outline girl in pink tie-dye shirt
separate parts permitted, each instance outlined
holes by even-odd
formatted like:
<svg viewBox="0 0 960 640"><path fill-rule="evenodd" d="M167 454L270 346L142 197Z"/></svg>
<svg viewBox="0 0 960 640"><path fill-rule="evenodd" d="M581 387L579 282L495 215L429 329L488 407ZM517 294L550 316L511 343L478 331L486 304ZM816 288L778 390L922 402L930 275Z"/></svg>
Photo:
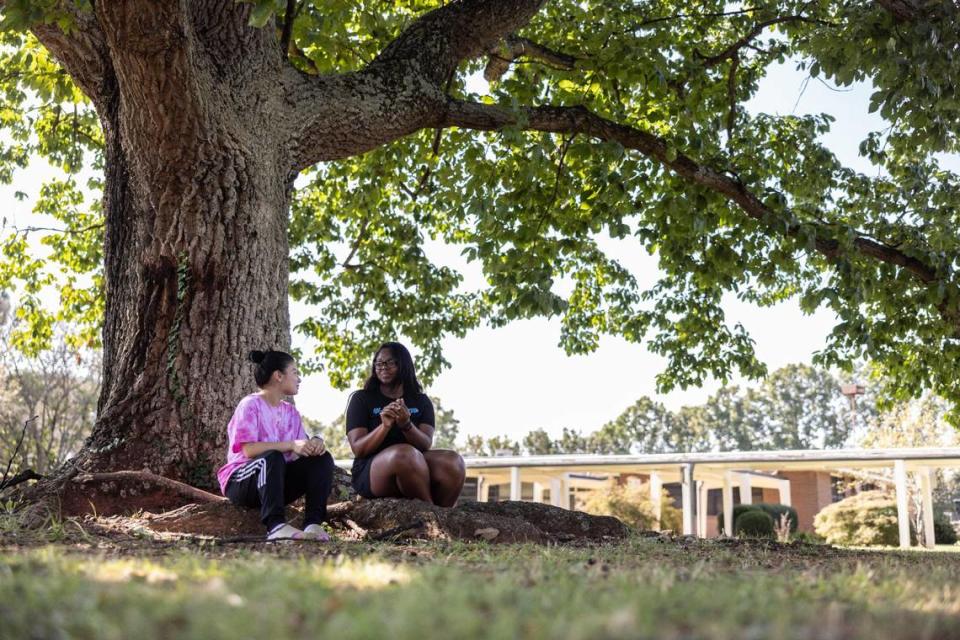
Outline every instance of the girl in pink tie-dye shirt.
<svg viewBox="0 0 960 640"><path fill-rule="evenodd" d="M228 426L227 464L219 469L218 478L222 491L235 505L260 508L262 522L267 528L267 540L311 538L324 540L329 539L320 524L326 519L326 503L331 489L334 463L321 438L310 439L304 431L298 410L283 398L297 394L300 379L294 359L288 353L277 351L251 351L248 358L257 365L253 376L261 391L245 397L240 401ZM285 522L285 505L306 494L303 531Z"/></svg>

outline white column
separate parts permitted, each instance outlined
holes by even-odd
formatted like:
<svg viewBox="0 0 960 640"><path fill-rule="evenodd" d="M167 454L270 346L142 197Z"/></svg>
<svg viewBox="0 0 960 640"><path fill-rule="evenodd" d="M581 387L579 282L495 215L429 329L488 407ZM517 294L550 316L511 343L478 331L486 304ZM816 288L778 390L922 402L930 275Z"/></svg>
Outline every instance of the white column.
<svg viewBox="0 0 960 640"><path fill-rule="evenodd" d="M682 492L682 511L683 535L694 535L696 491L693 482L693 464L688 463L681 465L681 470L682 482L681 486Z"/></svg>
<svg viewBox="0 0 960 640"><path fill-rule="evenodd" d="M733 472L728 470L724 474L723 497L723 511L724 529L723 534L729 537L733 537Z"/></svg>
<svg viewBox="0 0 960 640"><path fill-rule="evenodd" d="M487 489L485 480L484 476L480 475L477 478L477 494L476 499L481 502L485 502L485 489Z"/></svg>
<svg viewBox="0 0 960 640"><path fill-rule="evenodd" d="M739 485L740 487L740 504L752 504L752 493L751 478L749 473L739 473L740 479Z"/></svg>
<svg viewBox="0 0 960 640"><path fill-rule="evenodd" d="M662 509L662 480L658 472L651 472L649 478L650 498L653 511L655 518L655 530L659 531L661 529Z"/></svg>
<svg viewBox="0 0 960 640"><path fill-rule="evenodd" d="M569 509L569 500L565 475L563 475L551 479L550 484L550 489L551 505L561 507L565 509Z"/></svg>
<svg viewBox="0 0 960 640"><path fill-rule="evenodd" d="M697 533L698 537L707 538L707 519L708 491L706 481L697 481L698 493L698 498L697 503L699 508L697 510L698 531Z"/></svg>
<svg viewBox="0 0 960 640"><path fill-rule="evenodd" d="M538 481L533 484L533 501L537 503L543 503L543 493L544 485Z"/></svg>
<svg viewBox="0 0 960 640"><path fill-rule="evenodd" d="M510 468L511 479L510 482L510 501L519 501L521 498L521 491L520 468L515 466Z"/></svg>
<svg viewBox="0 0 960 640"><path fill-rule="evenodd" d="M779 489L780 503L786 506L792 506L791 488L790 479L783 479L779 481Z"/></svg>
<svg viewBox="0 0 960 640"><path fill-rule="evenodd" d="M481 476L480 479L481 481L479 487L480 495L479 500L482 502L490 502L489 498L490 486L491 484L485 476Z"/></svg>
<svg viewBox="0 0 960 640"><path fill-rule="evenodd" d="M934 519L932 493L932 476L930 467L924 467L919 469L923 516L923 543L928 548L935 548Z"/></svg>
<svg viewBox="0 0 960 640"><path fill-rule="evenodd" d="M896 492L897 513L899 533L899 546L902 548L910 548L909 524L908 495L905 464L904 460L900 459L894 461L894 477Z"/></svg>

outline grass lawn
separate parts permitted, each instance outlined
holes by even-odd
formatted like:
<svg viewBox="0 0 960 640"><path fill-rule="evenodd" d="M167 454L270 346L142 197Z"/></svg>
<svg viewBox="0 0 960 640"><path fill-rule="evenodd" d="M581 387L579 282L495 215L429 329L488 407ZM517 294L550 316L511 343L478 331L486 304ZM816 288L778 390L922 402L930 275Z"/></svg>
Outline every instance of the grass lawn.
<svg viewBox="0 0 960 640"><path fill-rule="evenodd" d="M960 638L960 553L844 551L811 545L772 548L761 543L721 543L683 539L636 538L620 544L598 547L494 546L448 542L356 543L210 546L142 541L122 546L97 540L25 545L9 536L0 536L0 638L107 638L145 640L156 638L393 638L398 639L457 638Z"/></svg>

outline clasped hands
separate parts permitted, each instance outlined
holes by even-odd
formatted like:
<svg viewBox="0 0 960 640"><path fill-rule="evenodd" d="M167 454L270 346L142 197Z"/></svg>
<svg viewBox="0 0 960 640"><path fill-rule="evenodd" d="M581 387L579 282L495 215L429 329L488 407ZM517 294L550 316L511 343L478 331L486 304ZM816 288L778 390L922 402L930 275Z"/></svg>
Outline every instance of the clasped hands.
<svg viewBox="0 0 960 640"><path fill-rule="evenodd" d="M382 424L389 429L395 426L405 427L410 421L410 411L405 405L403 398L399 398L382 409L380 416Z"/></svg>
<svg viewBox="0 0 960 640"><path fill-rule="evenodd" d="M293 441L292 451L299 456L318 456L323 454L326 450L324 441L322 437L317 436L308 440L297 440Z"/></svg>

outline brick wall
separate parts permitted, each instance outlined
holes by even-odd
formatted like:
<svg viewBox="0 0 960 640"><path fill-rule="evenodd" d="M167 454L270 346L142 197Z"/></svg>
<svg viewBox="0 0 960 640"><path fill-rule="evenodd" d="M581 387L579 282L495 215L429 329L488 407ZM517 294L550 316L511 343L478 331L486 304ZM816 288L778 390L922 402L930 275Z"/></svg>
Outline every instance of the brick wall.
<svg viewBox="0 0 960 640"><path fill-rule="evenodd" d="M769 504L776 504L781 503L780 494L778 489L768 488L763 488L762 502Z"/></svg>
<svg viewBox="0 0 960 640"><path fill-rule="evenodd" d="M804 532L813 532L813 518L820 510L832 503L830 474L826 472L804 471L790 471L777 474L791 481L791 501L798 514L798 530Z"/></svg>

